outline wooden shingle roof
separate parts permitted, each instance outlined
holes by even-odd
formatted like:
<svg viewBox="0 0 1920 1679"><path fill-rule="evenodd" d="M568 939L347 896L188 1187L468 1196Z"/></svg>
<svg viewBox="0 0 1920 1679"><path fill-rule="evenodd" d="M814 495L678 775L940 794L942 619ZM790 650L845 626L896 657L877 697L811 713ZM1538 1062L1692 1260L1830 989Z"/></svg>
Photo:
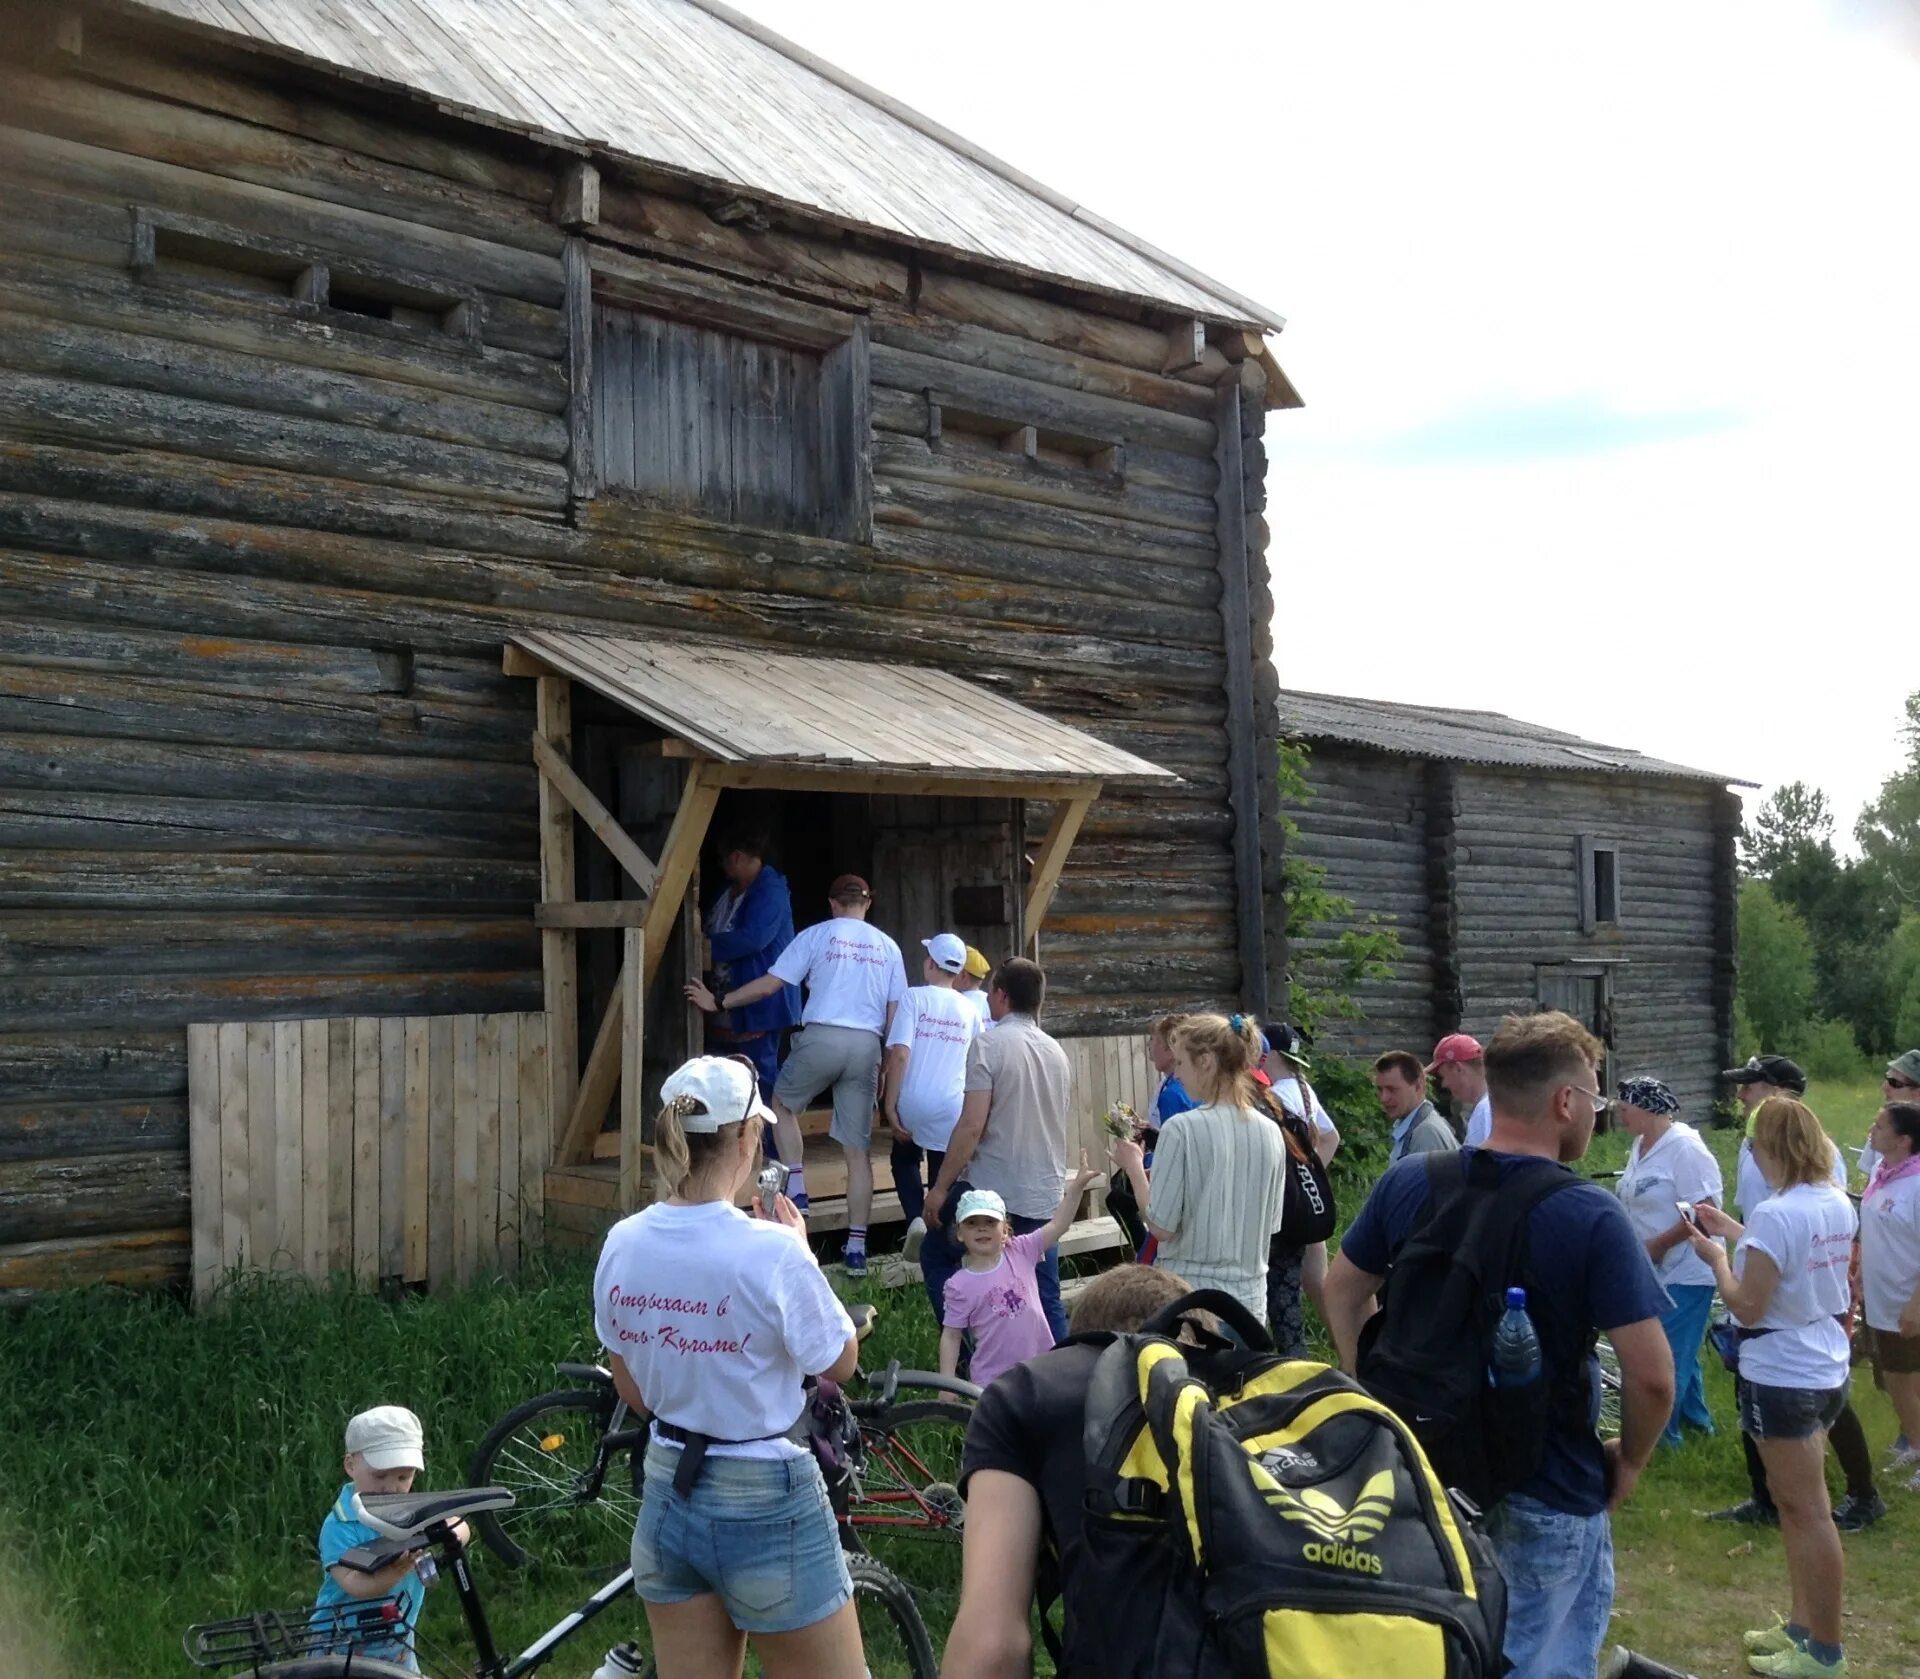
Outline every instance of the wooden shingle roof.
<svg viewBox="0 0 1920 1679"><path fill-rule="evenodd" d="M1747 786L1757 785L1734 777L1653 758L1628 748L1607 745L1491 712L1463 710L1285 690L1279 696L1280 733L1286 738L1358 745L1416 758L1579 773L1645 776Z"/></svg>
<svg viewBox="0 0 1920 1679"><path fill-rule="evenodd" d="M120 0L127 8L161 14L420 96L462 115L660 167L925 246L1217 320L1278 331L1281 317L1038 183L954 134L714 0L326 0Z"/></svg>

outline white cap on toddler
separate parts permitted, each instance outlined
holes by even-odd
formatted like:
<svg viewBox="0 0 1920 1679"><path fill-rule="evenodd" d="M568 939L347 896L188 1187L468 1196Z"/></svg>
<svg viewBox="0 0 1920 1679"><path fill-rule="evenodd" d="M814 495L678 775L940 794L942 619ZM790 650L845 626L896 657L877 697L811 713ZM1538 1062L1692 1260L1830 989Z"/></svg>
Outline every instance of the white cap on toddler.
<svg viewBox="0 0 1920 1679"><path fill-rule="evenodd" d="M401 1468L424 1469L423 1428L419 1418L407 1408L396 1406L377 1406L351 1418L345 1432L345 1450L358 1455L372 1468L378 1470Z"/></svg>
<svg viewBox="0 0 1920 1679"><path fill-rule="evenodd" d="M956 1222L963 1222L972 1217L990 1217L1003 1222L1008 1218L1005 1203L999 1194L990 1190L974 1188L967 1191L961 1196L954 1214Z"/></svg>

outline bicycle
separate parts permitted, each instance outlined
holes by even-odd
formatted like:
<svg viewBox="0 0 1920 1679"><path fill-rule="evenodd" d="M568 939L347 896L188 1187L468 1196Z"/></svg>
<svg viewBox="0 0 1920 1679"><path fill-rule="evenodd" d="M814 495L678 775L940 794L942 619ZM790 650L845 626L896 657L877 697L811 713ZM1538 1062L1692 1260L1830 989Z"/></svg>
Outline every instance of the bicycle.
<svg viewBox="0 0 1920 1679"><path fill-rule="evenodd" d="M481 1440L467 1471L471 1485L503 1487L516 1493L511 1511L489 1510L477 1515L474 1528L489 1551L509 1567L585 1563L604 1557L608 1539L624 1547L633 1532L643 1488L647 1428L620 1399L604 1366L563 1362L555 1370L570 1386L527 1400L501 1417ZM931 1372L904 1369L894 1360L876 1379L861 1375L874 1393L848 1403L860 1427L862 1447L846 1518L863 1552L875 1541L914 1540L958 1541L965 1514L957 1486L962 1436L979 1387ZM902 1390L947 1396L928 1400L898 1400Z"/></svg>
<svg viewBox="0 0 1920 1679"><path fill-rule="evenodd" d="M319 1611L304 1607L196 1624L182 1638L188 1660L202 1669L236 1668L263 1679L526 1679L603 1610L632 1592L632 1569L626 1567L517 1655L503 1654L494 1638L469 1561L452 1525L459 1518L479 1519L511 1507L514 1495L505 1489L481 1487L429 1494L353 1495L354 1515L385 1538L345 1552L339 1565L372 1574L409 1552L430 1551L454 1584L475 1660L413 1632L410 1643L418 1668L356 1651L355 1645L390 1643L399 1600L381 1597ZM867 1664L873 1679L937 1679L937 1665L927 1629L911 1591L873 1557L853 1551L847 1558ZM637 1679L655 1679L651 1657L629 1644Z"/></svg>

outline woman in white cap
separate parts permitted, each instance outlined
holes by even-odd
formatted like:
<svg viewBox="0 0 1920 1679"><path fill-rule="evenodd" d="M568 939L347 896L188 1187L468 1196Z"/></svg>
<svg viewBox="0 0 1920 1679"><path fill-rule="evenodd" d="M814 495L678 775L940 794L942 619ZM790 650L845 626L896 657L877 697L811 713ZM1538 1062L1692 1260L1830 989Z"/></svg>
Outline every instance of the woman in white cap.
<svg viewBox="0 0 1920 1679"><path fill-rule="evenodd" d="M1662 1438L1668 1446L1680 1446L1682 1422L1711 1434L1715 1427L1706 1401L1700 1354L1716 1290L1712 1268L1691 1247L1692 1228L1681 1207L1718 1206L1725 1192L1720 1164L1693 1128L1678 1120L1679 1103L1668 1086L1655 1077L1635 1077L1618 1085L1618 1115L1633 1141L1616 1190L1673 1304L1659 1321L1672 1350L1676 1373L1675 1403Z"/></svg>
<svg viewBox="0 0 1920 1679"><path fill-rule="evenodd" d="M631 1549L636 1591L645 1604L658 1664L664 1674L739 1673L749 1635L769 1679L861 1679L865 1671L850 1581L825 1488L812 1455L787 1437L804 1409L803 1379L812 1374L842 1381L856 1369L858 1337L806 1243L804 1219L785 1195L749 1216L739 1208L758 1163L762 1127L772 1116L759 1098L754 1068L742 1057L699 1057L680 1067L664 1084L653 1146L661 1200L616 1225L607 1238L595 1276L595 1323L622 1398L654 1419L644 1498Z"/></svg>

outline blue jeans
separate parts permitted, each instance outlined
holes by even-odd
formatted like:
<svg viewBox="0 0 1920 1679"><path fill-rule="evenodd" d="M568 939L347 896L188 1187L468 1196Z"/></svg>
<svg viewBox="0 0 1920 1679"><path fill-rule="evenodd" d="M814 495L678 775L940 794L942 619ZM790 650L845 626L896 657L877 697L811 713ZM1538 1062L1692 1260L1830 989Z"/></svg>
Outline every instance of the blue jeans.
<svg viewBox="0 0 1920 1679"><path fill-rule="evenodd" d="M937 1323L944 1323L944 1292L948 1279L961 1267L962 1249L951 1233L952 1214L963 1194L973 1185L957 1180L943 1206L941 1226L929 1230L919 1259L926 1289ZM1068 1334L1066 1315L1060 1293L1058 1245L1048 1248L1036 1272L1036 1281L1043 1312L1056 1342L1064 1340ZM1009 1222L1016 1234L1026 1234L1045 1226L1047 1219L1009 1214Z"/></svg>
<svg viewBox="0 0 1920 1679"><path fill-rule="evenodd" d="M1676 1400L1662 1438L1667 1445L1681 1445L1681 1424L1685 1422L1712 1434L1715 1425L1707 1405L1700 1357L1715 1291L1712 1284L1693 1285L1669 1285L1668 1290L1674 1306L1659 1320L1672 1352L1676 1375Z"/></svg>
<svg viewBox="0 0 1920 1679"><path fill-rule="evenodd" d="M1503 1651L1514 1668L1510 1679L1593 1679L1610 1618L1615 1580L1609 1517L1604 1511L1591 1515L1566 1514L1525 1496L1511 1495L1495 1507L1486 1529L1508 1587L1508 1618Z"/></svg>
<svg viewBox="0 0 1920 1679"><path fill-rule="evenodd" d="M916 1142L895 1140L892 1144L890 1157L893 1181L900 1200L903 1219L909 1223L923 1216L926 1186L936 1181L944 1159L944 1151L924 1150ZM924 1154L926 1178L922 1179L922 1160Z"/></svg>

